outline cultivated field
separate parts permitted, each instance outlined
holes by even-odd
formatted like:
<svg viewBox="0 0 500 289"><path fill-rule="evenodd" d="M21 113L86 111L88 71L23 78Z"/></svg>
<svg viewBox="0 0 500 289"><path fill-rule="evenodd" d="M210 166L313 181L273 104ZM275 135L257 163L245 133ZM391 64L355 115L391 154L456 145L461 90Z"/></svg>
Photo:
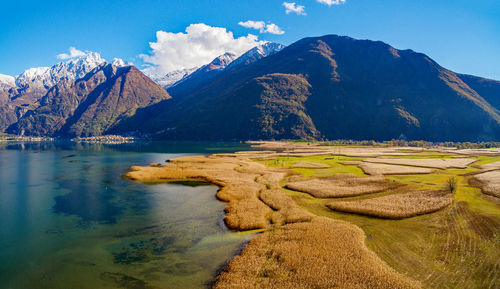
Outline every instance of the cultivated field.
<svg viewBox="0 0 500 289"><path fill-rule="evenodd" d="M480 154L470 150L455 150L448 148L423 149L380 147L337 147L269 142L254 144L265 151L252 151L175 159L161 167L133 167L126 177L140 181L151 182L179 180L203 180L220 186L217 198L227 202L225 221L229 228L236 230L261 230L225 268L215 281L215 288L500 288L500 201L493 196L484 195L498 180L500 152L480 150Z"/></svg>

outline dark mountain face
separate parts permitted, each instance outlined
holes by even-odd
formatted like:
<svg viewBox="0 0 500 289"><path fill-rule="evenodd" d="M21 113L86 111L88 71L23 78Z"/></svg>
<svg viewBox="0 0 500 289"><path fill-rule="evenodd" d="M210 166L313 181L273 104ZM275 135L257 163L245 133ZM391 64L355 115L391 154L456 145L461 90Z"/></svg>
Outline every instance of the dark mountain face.
<svg viewBox="0 0 500 289"><path fill-rule="evenodd" d="M269 139L315 137L382 140L403 137L410 139L421 139L435 141L468 141L500 139L500 118L495 99L495 93L485 88L473 88L472 80L465 80L454 73L441 67L427 56L408 50L397 50L384 43L330 35L300 40L276 54L259 60L251 64L222 71L208 83L201 86L194 91L174 94L174 98L143 110L136 116L140 118L140 129L152 132L159 132L158 137L172 139ZM134 124L139 121L127 120L128 127L121 126L120 130L135 129ZM189 79L182 84L190 86Z"/></svg>
<svg viewBox="0 0 500 289"><path fill-rule="evenodd" d="M500 81L492 80L474 76L470 75L459 74L458 76L472 89L475 91L488 102L498 111L500 111Z"/></svg>
<svg viewBox="0 0 500 289"><path fill-rule="evenodd" d="M133 115L137 109L151 105L170 97L166 91L153 82L134 67L118 67L109 64L97 67L80 80L63 80L50 89L46 95L39 100L39 106L25 115L16 123L10 126L8 130L9 133L32 135L67 136L82 136L101 135L124 119Z"/></svg>

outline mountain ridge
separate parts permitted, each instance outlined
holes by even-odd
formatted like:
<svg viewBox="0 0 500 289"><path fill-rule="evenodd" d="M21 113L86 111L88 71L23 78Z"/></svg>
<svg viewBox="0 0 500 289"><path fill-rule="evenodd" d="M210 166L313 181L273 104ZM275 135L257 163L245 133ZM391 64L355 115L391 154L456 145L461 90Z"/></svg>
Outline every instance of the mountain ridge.
<svg viewBox="0 0 500 289"><path fill-rule="evenodd" d="M385 140L397 138L434 141L484 141L500 139L500 82L473 76L455 73L443 67L426 55L409 49L399 50L381 41L359 40L346 36L327 35L304 38L286 47L273 43L251 49L238 58L230 54L222 55L168 87L168 92L133 66L117 67L108 63L95 68L80 79L62 79L42 97L34 101L11 88L7 91L0 91L0 129L8 128L8 132L19 134L60 136L86 136L110 133L126 134L130 133L149 134L158 139L183 140L310 139L324 139Z"/></svg>
<svg viewBox="0 0 500 289"><path fill-rule="evenodd" d="M320 137L331 139L345 138L356 139L389 139L403 137L412 139L441 140L481 140L498 139L500 134L498 110L471 88L454 73L442 67L426 55L410 50L398 50L380 41L358 40L348 37L333 35L301 39L277 53L240 68L221 72L215 79L193 91L182 94L172 92L173 99L148 110L151 120L140 122L144 130L151 133L162 131L157 137L171 139L258 139L264 136L263 130L259 133L249 132L258 119L249 116L242 120L245 115L262 101L262 94L270 93L251 89L256 79L274 74L287 75L286 77L272 78L279 82L286 78L301 77L311 85L310 95L304 103L303 113L309 116ZM254 100L244 109L237 103ZM278 97L290 102L295 98L291 95ZM265 138L284 138L283 134L278 133ZM226 107L239 108L236 113L231 113ZM290 127L285 125L276 130L289 131ZM308 129L308 137L316 137L312 130ZM293 138L302 138L304 134L300 131ZM255 98L256 94L261 94L261 98ZM253 93L246 93L245 88Z"/></svg>

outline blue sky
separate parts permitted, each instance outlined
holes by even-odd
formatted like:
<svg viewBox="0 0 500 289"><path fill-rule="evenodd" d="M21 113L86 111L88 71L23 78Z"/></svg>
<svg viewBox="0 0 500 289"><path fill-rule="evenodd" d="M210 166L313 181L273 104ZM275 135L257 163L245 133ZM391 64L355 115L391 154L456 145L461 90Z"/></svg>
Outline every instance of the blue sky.
<svg viewBox="0 0 500 289"><path fill-rule="evenodd" d="M267 0L239 1L208 1L148 0L126 1L105 0L69 1L3 1L0 22L0 73L15 75L30 67L49 66L58 63L57 54L67 53L70 46L80 50L100 52L107 60L117 57L130 61L140 67L145 63L140 54L154 54L148 43L157 41L156 31L183 32L190 24L201 23L214 27L222 27L234 33L235 38L252 34L257 35L259 39L277 42L288 45L304 37L331 34L347 35L355 38L381 40L399 49L411 49L425 53L445 67L457 72L471 74L500 80L500 0L471 1L467 0L388 0L384 1L364 0L347 0L339 5L326 5L317 0L287 0L303 6L306 16L291 12L287 14L282 1ZM264 21L264 30L249 29L237 23L249 21ZM269 24L276 24L285 34L265 33Z"/></svg>

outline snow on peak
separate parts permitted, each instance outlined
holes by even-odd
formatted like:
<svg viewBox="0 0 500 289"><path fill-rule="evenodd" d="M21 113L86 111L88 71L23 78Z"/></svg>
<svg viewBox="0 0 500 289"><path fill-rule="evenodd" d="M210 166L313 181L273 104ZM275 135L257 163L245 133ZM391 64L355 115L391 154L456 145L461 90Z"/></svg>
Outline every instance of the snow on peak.
<svg viewBox="0 0 500 289"><path fill-rule="evenodd" d="M141 71L152 80L158 84L166 89L170 87L182 79L186 77L198 69L197 67L192 68L188 69L182 69L173 71L166 74L161 74L158 70L156 66L149 66Z"/></svg>
<svg viewBox="0 0 500 289"><path fill-rule="evenodd" d="M119 67L131 66L133 64L124 61L123 59L119 58L114 58L111 63L113 65Z"/></svg>
<svg viewBox="0 0 500 289"><path fill-rule="evenodd" d="M216 58L210 63L202 67L201 69L205 70L203 71L221 70L225 68L232 62L237 58L236 54L229 52L227 52L222 55L221 55Z"/></svg>
<svg viewBox="0 0 500 289"><path fill-rule="evenodd" d="M103 59L99 53L93 52L89 52L84 55L64 62L60 62L51 67L41 67L28 69L18 76L15 81L16 85L22 88L25 87L31 87L39 89L44 89L46 90L63 80L73 80L81 78L94 69L94 68L107 63L105 59ZM119 67L130 65L120 58L116 58L110 63Z"/></svg>
<svg viewBox="0 0 500 289"><path fill-rule="evenodd" d="M262 58L270 56L282 50L285 46L281 44L271 42L267 42L251 49L235 60L231 63L231 67L233 67L241 64L243 65L247 65L256 61Z"/></svg>
<svg viewBox="0 0 500 289"><path fill-rule="evenodd" d="M0 74L0 90L8 89L12 87L15 87L15 77L10 76L8 75Z"/></svg>

